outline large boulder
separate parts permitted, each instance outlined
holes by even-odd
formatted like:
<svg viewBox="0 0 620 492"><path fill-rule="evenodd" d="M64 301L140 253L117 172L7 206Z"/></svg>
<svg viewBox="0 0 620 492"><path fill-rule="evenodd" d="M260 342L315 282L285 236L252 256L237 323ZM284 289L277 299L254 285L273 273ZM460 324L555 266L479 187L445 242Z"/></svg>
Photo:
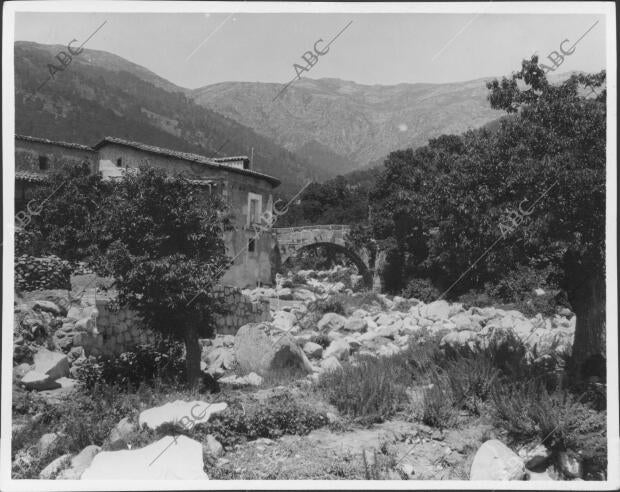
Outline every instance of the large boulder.
<svg viewBox="0 0 620 492"><path fill-rule="evenodd" d="M51 301L39 300L34 302L33 309L48 312L56 316L61 316L67 312L53 302Z"/></svg>
<svg viewBox="0 0 620 492"><path fill-rule="evenodd" d="M152 429L156 429L164 423L175 423L187 428L192 427L197 424L207 422L211 415L227 409L227 403L211 403L203 401L193 401L189 402L177 400L176 401L142 411L139 415L138 422L139 427L145 425Z"/></svg>
<svg viewBox="0 0 620 492"><path fill-rule="evenodd" d="M39 478L43 480L49 480L54 478L66 465L70 463L71 459L71 454L65 454L50 462L39 474Z"/></svg>
<svg viewBox="0 0 620 492"><path fill-rule="evenodd" d="M21 381L21 382L26 389L40 391L54 389L59 388L62 386L52 379L49 375L36 371L30 371L25 374Z"/></svg>
<svg viewBox="0 0 620 492"><path fill-rule="evenodd" d="M463 348L467 347L470 351L474 352L478 351L480 340L479 336L474 331L466 330L461 331L454 331L447 334L440 340L440 348L444 349L449 348L457 351Z"/></svg>
<svg viewBox="0 0 620 492"><path fill-rule="evenodd" d="M274 329L269 323L251 323L241 327L235 337L235 356L240 367L246 372L255 372L260 375L264 375L271 371L285 369L300 370L308 373L312 372L312 368L305 354L290 336Z"/></svg>
<svg viewBox="0 0 620 492"><path fill-rule="evenodd" d="M177 436L166 436L155 442L140 449L112 451L99 453L80 477L84 480L209 480L203 469L203 449L201 443L182 435Z"/></svg>
<svg viewBox="0 0 620 492"><path fill-rule="evenodd" d="M488 440L478 450L475 456L471 467L470 480L496 480L500 481L523 480L525 476L525 468L523 460L514 452L498 440Z"/></svg>
<svg viewBox="0 0 620 492"><path fill-rule="evenodd" d="M34 356L35 371L49 376L53 380L63 377L69 376L69 363L67 357L63 354L57 352L53 352L45 348L41 347Z"/></svg>

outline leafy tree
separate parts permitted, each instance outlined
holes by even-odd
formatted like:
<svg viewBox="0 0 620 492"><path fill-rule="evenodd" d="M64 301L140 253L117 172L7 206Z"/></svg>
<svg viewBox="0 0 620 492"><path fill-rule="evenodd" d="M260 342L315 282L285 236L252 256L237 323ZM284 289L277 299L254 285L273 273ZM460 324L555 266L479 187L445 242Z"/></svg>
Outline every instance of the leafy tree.
<svg viewBox="0 0 620 492"><path fill-rule="evenodd" d="M508 83L505 78L500 85L497 81L489 83L490 94L489 99L493 107L519 113L522 130L529 129L529 142L535 150L549 158L558 185L543 222L532 228L532 240L549 249L562 251L561 263L564 273L562 282L577 318L577 322L573 350L573 364L581 370L592 358L605 358L605 204L606 90L604 86L606 73L574 75L558 86L550 85L538 65L537 57L523 61L521 70L513 75ZM517 80L525 81L526 89L519 89Z"/></svg>
<svg viewBox="0 0 620 492"><path fill-rule="evenodd" d="M36 190L28 208L23 211L29 217L23 220L22 229L16 236L16 253L33 255L54 254L64 259L73 261L82 260L97 254L96 246L100 230L102 200L112 192L110 182L104 182L99 174L91 174L88 163L75 166L66 166L56 172L50 174L50 180Z"/></svg>
<svg viewBox="0 0 620 492"><path fill-rule="evenodd" d="M605 357L604 313L605 295L605 172L606 108L605 73L573 76L559 85L548 84L535 56L508 79L488 83L490 104L509 113L494 130L482 129L467 132L461 136L443 136L418 149L393 152L386 161L386 168L370 195L373 236L389 253L389 270L394 278L390 288L402 288L409 277L430 278L448 296L492 285L526 267L557 275L554 281L564 288L577 318L574 352L575 366L581 368L590 358ZM507 222L507 211L518 211L519 207L530 214L518 219L518 228L505 235L498 226Z"/></svg>
<svg viewBox="0 0 620 492"><path fill-rule="evenodd" d="M205 191L192 186L184 177L169 177L161 170L143 167L136 173L129 172L116 185L113 193L103 204L106 213L101 247L105 253L101 271L115 276L120 302L140 312L148 326L164 334L176 336L185 342L187 378L193 385L200 373L200 354L199 337L208 337L213 335L213 315L220 309L213 294L213 288L224 272L228 262L224 251L223 232L230 227L223 203L218 196L205 196Z"/></svg>

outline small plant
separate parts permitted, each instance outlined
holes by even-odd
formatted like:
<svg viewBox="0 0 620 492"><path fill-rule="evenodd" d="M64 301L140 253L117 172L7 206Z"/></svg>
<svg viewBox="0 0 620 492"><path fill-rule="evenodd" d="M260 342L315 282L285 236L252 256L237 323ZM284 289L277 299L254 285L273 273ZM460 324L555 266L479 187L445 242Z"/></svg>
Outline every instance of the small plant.
<svg viewBox="0 0 620 492"><path fill-rule="evenodd" d="M318 299L311 302L308 306L308 310L321 314L330 313L335 313L343 315L345 314L345 309L343 303L335 296L329 296L325 299Z"/></svg>
<svg viewBox="0 0 620 492"><path fill-rule="evenodd" d="M438 374L431 375L431 387L424 389L421 413L421 419L424 424L442 429L452 427L457 423L458 413L457 406L449 384L444 377Z"/></svg>
<svg viewBox="0 0 620 492"><path fill-rule="evenodd" d="M320 376L318 387L329 402L335 406L341 413L356 418L363 418L365 422L381 421L393 414L406 400L405 386L400 383L404 369L397 360L389 357L373 358L373 357L359 359L355 365L347 364L340 370L324 373Z"/></svg>
<svg viewBox="0 0 620 492"><path fill-rule="evenodd" d="M319 334L311 337L309 341L315 343L319 345L324 349L325 349L330 345L331 341L326 334Z"/></svg>

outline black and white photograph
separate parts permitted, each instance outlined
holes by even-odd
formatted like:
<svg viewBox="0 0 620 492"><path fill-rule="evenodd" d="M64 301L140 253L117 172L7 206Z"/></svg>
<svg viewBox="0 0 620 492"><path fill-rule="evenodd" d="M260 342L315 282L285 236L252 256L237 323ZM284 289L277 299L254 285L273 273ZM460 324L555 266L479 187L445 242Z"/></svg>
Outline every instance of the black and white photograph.
<svg viewBox="0 0 620 492"><path fill-rule="evenodd" d="M3 199L0 490L7 491L304 489L619 490L620 445L618 403L617 176L617 20L615 2L329 2L16 1L3 3L2 74Z"/></svg>

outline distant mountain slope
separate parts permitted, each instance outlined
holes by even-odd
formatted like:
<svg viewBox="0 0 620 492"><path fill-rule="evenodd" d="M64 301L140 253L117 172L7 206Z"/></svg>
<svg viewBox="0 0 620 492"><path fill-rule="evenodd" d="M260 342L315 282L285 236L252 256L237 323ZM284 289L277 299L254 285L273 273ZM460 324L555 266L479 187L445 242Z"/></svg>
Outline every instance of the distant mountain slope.
<svg viewBox="0 0 620 492"><path fill-rule="evenodd" d="M73 60L66 70L56 73L54 78L37 91L42 82L49 76L47 64L58 63L54 57L62 46L45 46L34 43L19 42L15 44L16 133L93 145L105 136L114 136L178 150L214 156L220 147L225 155L249 154L254 147L254 168L282 179L281 193L293 193L308 179L323 180L335 174L319 169L247 127L195 103L184 94L184 90L141 67L109 53L87 50Z"/></svg>
<svg viewBox="0 0 620 492"><path fill-rule="evenodd" d="M485 86L485 79L447 84L401 84L393 86L363 85L337 79L302 79L292 84L274 103L273 99L281 88L279 84L233 82L219 83L194 90L189 93L199 104L214 110L250 127L288 149L296 152L310 145L320 145L359 167L384 158L391 150L422 145L430 138L449 133L460 133L470 128L477 128L501 116L500 112L491 109L486 98L488 92Z"/></svg>

